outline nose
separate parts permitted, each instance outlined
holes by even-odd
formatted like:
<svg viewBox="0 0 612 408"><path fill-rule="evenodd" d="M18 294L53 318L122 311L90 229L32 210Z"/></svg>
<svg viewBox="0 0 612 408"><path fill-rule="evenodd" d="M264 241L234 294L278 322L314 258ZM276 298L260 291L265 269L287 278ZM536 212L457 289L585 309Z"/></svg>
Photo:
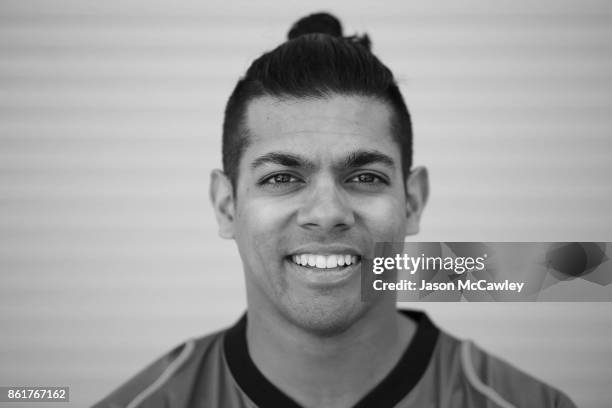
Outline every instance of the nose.
<svg viewBox="0 0 612 408"><path fill-rule="evenodd" d="M344 193L339 189L334 180L322 180L315 184L309 195L300 208L297 215L297 222L301 227L315 231L326 233L347 229L354 225L355 221L354 212Z"/></svg>

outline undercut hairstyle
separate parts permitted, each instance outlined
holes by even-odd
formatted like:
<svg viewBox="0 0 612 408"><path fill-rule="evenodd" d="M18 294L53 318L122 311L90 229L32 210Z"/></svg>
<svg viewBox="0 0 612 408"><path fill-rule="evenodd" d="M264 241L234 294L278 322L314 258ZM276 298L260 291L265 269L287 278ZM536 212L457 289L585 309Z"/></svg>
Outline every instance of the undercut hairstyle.
<svg viewBox="0 0 612 408"><path fill-rule="evenodd" d="M288 34L288 40L273 50L264 54L253 62L243 78L239 80L228 101L224 116L222 151L224 171L229 178L235 192L239 175L239 165L243 154L249 143L249 131L246 125L246 113L249 102L257 98L267 96L283 99L301 98L312 99L326 99L336 95L369 97L387 104L392 111L390 127L391 133L401 151L403 178L409 174L412 164L412 129L410 115L398 86L391 71L371 51L371 43L368 35L343 37L341 23L333 16L326 13L315 13L301 19L293 25Z"/></svg>

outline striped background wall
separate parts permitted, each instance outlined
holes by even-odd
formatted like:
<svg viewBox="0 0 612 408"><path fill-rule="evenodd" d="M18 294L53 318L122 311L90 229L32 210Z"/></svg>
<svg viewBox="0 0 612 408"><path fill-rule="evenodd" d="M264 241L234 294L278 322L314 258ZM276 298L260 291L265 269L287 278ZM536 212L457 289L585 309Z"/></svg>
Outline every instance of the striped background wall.
<svg viewBox="0 0 612 408"><path fill-rule="evenodd" d="M417 163L429 166L433 193L423 220L421 240L533 241L612 241L612 7L608 1L483 1L407 2L291 2L133 1L110 2L1 0L0 5L0 385L70 385L73 407L90 405L164 351L186 338L231 324L244 307L241 267L233 242L219 240L207 195L209 171L220 164L220 130L223 106L235 82L256 55L279 44L291 23L304 14L323 9L338 13L349 31L369 31L375 51L398 75L415 123ZM567 391L583 407L609 407L609 385L612 378L612 305L604 303L580 304L424 304L438 323L459 335L473 337L479 344Z"/></svg>

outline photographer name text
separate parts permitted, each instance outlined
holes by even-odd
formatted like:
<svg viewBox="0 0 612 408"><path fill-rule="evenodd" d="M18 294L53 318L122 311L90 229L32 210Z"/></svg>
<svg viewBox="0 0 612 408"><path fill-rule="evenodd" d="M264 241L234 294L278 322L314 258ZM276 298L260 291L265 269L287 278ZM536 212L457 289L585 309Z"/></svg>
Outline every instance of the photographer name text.
<svg viewBox="0 0 612 408"><path fill-rule="evenodd" d="M387 282L379 279L373 281L373 288L377 291L468 291L508 291L520 293L526 283L506 280L501 282L490 282L483 279L479 280L469 280L453 282L430 282L422 279L419 286L417 282L406 280L400 280L396 282Z"/></svg>

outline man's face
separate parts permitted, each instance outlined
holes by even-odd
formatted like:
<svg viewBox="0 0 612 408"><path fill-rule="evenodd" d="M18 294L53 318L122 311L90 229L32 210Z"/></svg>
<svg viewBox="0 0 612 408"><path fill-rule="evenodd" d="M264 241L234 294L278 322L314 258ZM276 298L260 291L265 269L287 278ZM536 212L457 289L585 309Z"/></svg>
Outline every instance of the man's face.
<svg viewBox="0 0 612 408"><path fill-rule="evenodd" d="M257 98L248 105L246 121L250 142L241 159L232 219L232 234L237 243L245 270L249 307L278 313L301 327L314 331L333 332L347 327L382 298L370 303L362 302L360 296L361 258L372 256L376 241L404 241L407 223L407 205L399 146L394 142L390 129L391 110L383 103L371 98L352 96L335 96L328 99L291 99L281 100L270 97Z"/></svg>

